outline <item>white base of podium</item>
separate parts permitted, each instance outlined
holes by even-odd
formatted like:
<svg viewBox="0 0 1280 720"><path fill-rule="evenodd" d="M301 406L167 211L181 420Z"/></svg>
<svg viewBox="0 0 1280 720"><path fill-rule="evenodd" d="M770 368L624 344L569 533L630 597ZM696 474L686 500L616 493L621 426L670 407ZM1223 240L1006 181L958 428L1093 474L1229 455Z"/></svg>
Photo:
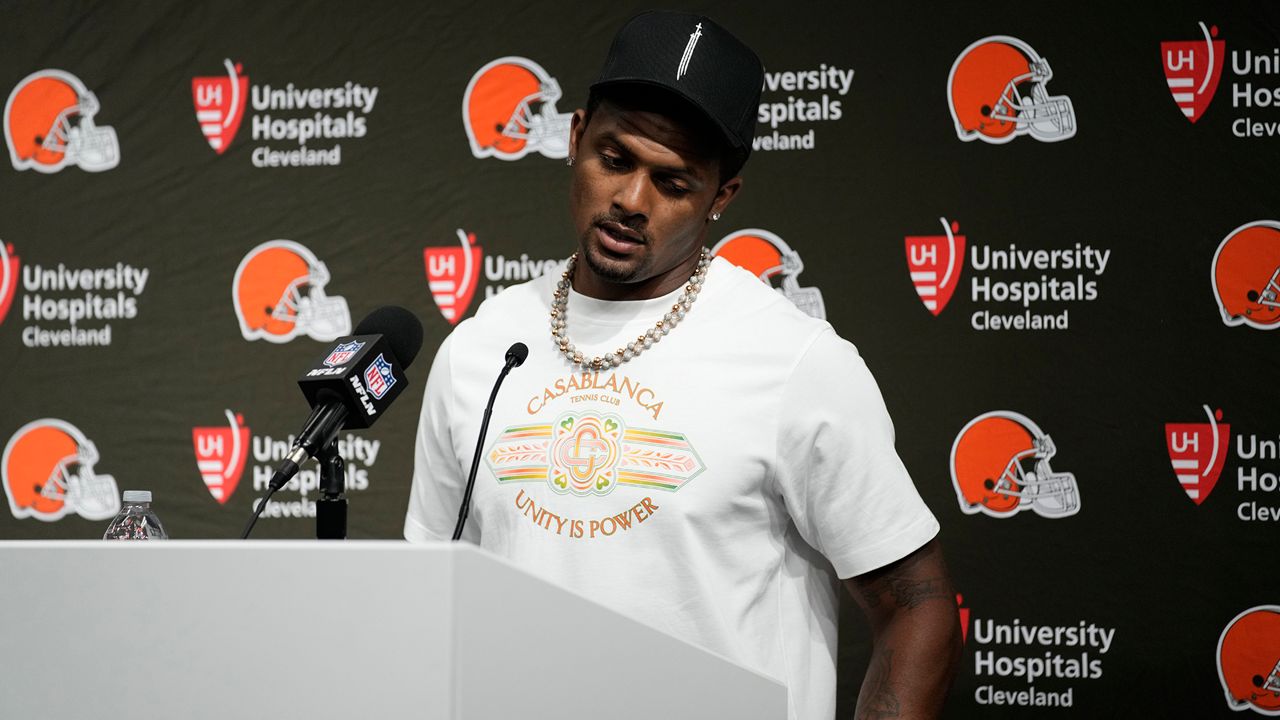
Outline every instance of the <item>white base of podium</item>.
<svg viewBox="0 0 1280 720"><path fill-rule="evenodd" d="M549 719L596 718L623 720L734 718L787 718L786 690L776 682L545 582L469 545L413 545L397 542L249 542L185 541L121 543L79 541L0 543L0 718L73 719L119 717L216 719L287 718Z"/></svg>

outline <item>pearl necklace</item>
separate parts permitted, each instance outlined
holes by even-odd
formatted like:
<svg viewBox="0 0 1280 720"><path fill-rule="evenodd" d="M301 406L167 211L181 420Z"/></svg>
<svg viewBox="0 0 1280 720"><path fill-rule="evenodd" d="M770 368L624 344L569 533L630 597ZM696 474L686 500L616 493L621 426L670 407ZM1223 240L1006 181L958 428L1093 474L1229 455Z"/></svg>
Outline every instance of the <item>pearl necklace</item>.
<svg viewBox="0 0 1280 720"><path fill-rule="evenodd" d="M567 334L567 305L572 274L579 256L576 252L567 260L566 268L554 291L550 316L551 333L555 342L564 356L573 364L580 366L585 370L599 370L610 367L615 367L636 357L666 335L685 317L703 284L711 259L710 253L704 246L696 269L686 285L682 294L669 312L651 328L632 342L610 354L587 359L570 340Z"/></svg>

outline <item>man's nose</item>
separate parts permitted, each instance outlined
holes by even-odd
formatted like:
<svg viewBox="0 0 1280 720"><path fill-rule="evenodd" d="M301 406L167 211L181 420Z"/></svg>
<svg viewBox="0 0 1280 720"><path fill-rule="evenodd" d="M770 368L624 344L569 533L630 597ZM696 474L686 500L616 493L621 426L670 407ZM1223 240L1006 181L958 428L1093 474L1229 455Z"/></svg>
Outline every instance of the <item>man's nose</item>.
<svg viewBox="0 0 1280 720"><path fill-rule="evenodd" d="M649 189L647 179L644 173L635 170L619 180L613 199L613 204L624 216L631 217L639 216L647 219L649 203Z"/></svg>

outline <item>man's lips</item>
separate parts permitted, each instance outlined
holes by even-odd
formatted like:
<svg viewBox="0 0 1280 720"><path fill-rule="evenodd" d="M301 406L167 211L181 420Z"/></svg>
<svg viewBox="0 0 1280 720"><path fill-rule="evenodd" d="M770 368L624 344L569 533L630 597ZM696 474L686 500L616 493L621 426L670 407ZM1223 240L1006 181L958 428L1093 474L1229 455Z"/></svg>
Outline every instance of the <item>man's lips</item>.
<svg viewBox="0 0 1280 720"><path fill-rule="evenodd" d="M619 223L607 221L596 224L597 236L601 244L606 250L616 253L629 254L645 244L643 236L639 233L629 229Z"/></svg>

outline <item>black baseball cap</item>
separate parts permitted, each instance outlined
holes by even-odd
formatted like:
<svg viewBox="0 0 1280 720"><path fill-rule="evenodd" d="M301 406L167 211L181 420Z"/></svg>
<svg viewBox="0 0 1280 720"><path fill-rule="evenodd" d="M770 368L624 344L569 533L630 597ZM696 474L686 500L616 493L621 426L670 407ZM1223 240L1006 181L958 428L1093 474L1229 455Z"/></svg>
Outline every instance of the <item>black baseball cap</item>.
<svg viewBox="0 0 1280 720"><path fill-rule="evenodd" d="M592 91L628 84L639 84L664 89L682 98L706 116L720 132L727 143L744 163L751 150L763 80L763 66L755 52L715 22L704 16L680 12L650 11L633 17L619 31L612 43L599 78L591 87Z"/></svg>

